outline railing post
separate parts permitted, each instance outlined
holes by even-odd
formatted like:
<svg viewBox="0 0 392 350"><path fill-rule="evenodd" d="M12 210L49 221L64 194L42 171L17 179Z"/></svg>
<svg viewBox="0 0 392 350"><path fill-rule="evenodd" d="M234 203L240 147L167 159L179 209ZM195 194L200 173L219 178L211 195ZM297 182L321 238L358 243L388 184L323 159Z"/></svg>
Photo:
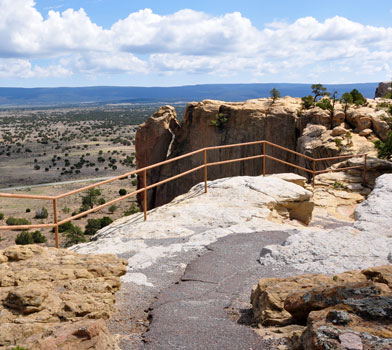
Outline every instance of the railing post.
<svg viewBox="0 0 392 350"><path fill-rule="evenodd" d="M53 199L53 206L54 218L54 222L56 226L54 228L55 232L56 248L59 248L59 233L58 224L57 207L57 200L55 199Z"/></svg>
<svg viewBox="0 0 392 350"><path fill-rule="evenodd" d="M144 217L144 221L148 220L147 219L147 189L146 191L147 183L146 174L146 170L144 170L143 173L143 186L144 190L143 195L143 203Z"/></svg>
<svg viewBox="0 0 392 350"><path fill-rule="evenodd" d="M203 153L204 157L204 173L205 193L207 193L207 150L205 149Z"/></svg>
<svg viewBox="0 0 392 350"><path fill-rule="evenodd" d="M317 160L313 159L313 173L312 186L314 190L315 185L315 181L316 167L316 161Z"/></svg>
<svg viewBox="0 0 392 350"><path fill-rule="evenodd" d="M364 155L364 160L363 175L363 184L366 184L367 167L367 154Z"/></svg>
<svg viewBox="0 0 392 350"><path fill-rule="evenodd" d="M266 144L264 140L263 145L263 156L264 154L263 161L263 176L265 176L266 170Z"/></svg>

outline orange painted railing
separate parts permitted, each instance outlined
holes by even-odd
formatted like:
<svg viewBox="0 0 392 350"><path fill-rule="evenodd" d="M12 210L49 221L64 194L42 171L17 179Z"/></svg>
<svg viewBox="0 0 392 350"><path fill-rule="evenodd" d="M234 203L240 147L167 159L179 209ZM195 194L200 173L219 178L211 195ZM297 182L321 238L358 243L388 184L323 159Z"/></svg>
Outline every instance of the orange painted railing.
<svg viewBox="0 0 392 350"><path fill-rule="evenodd" d="M55 196L47 196L16 194L0 193L0 197L46 200L52 201L54 217L54 222L50 224L15 225L0 226L0 230L25 230L35 228L55 228L56 247L59 248L59 226L70 221L77 219L140 193L143 193L143 202L144 220L147 220L147 191L158 186L199 170L204 169L204 181L205 193L207 193L207 187L208 167L242 161L262 158L263 177L266 173L266 159L270 159L312 174L312 186L315 186L315 175L332 171L342 171L352 169L363 169L363 182L366 183L366 164L367 154L353 155L348 155L333 157L316 159L275 144L268 141L256 141L245 143L207 147L167 160L139 169L93 184L62 194ZM133 192L112 200L103 204L60 221L58 221L57 200L118 180L124 179L135 174L139 175L142 174L142 187ZM175 161L195 155L203 152L203 164L194 168L153 184L147 185L147 171L165 164L171 163ZM251 145L262 145L263 154L252 156L208 163L208 151L222 149L247 146ZM282 160L266 154L266 145L283 150L312 162L313 166L311 170L292 163L288 162ZM364 157L364 165L353 166L344 168L323 170L316 170L316 162L323 161L354 158Z"/></svg>

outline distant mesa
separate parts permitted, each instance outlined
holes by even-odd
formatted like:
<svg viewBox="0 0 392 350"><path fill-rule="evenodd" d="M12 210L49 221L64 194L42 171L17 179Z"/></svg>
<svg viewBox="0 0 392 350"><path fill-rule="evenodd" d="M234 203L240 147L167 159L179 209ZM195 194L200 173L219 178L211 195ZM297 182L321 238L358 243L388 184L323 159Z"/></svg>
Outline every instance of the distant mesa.
<svg viewBox="0 0 392 350"><path fill-rule="evenodd" d="M230 101L241 101L263 97L269 97L271 89L278 89L282 96L302 97L311 94L311 84L271 83L263 83L261 84L208 84L166 87L139 87L131 86L127 87L105 86L79 87L39 88L18 88L0 87L0 106L62 106L77 105L90 106L99 104L138 103L142 104L183 102L200 101L204 99L210 99ZM340 93L357 89L367 98L372 98L379 83L363 83L359 84L326 84L325 87L330 91L336 91Z"/></svg>

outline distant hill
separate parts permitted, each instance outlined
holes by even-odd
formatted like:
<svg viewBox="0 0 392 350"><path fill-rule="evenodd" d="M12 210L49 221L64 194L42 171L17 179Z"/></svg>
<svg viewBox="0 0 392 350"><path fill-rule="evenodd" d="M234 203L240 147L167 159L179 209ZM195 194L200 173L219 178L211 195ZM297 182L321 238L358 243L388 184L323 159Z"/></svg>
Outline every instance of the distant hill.
<svg viewBox="0 0 392 350"><path fill-rule="evenodd" d="M50 106L82 104L129 103L156 103L161 102L166 103L182 101L186 102L207 99L215 99L227 101L242 101L254 98L269 97L269 91L273 88L277 88L283 96L302 97L311 93L310 84L267 83L269 84L213 84L172 87L117 87L109 86L42 88L0 88L0 106ZM325 84L329 91L337 90L341 94L356 88L367 98L374 98L375 93L378 83L363 83L359 84Z"/></svg>

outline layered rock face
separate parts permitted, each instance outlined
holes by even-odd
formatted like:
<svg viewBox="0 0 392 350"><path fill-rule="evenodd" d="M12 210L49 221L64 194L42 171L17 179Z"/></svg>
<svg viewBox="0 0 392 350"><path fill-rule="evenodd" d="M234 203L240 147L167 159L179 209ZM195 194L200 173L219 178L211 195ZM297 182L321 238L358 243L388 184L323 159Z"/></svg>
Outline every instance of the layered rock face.
<svg viewBox="0 0 392 350"><path fill-rule="evenodd" d="M349 154L367 153L371 157L375 157L376 153L373 142L378 139L385 140L387 136L388 124L382 119L388 114L382 109L377 111L377 101L369 100L367 107L349 107L346 112L343 105L337 103L333 114L318 107L303 111L301 99L287 97L272 103L272 99L260 99L237 103L207 100L188 104L181 126L177 122L174 108L167 106L163 107L138 129L136 136L136 155L138 168L176 157L205 147L266 140L315 158L321 158ZM188 191L192 186L204 179L203 170L197 171L148 191L148 208L157 207ZM203 154L200 153L147 171L147 184L164 180L203 164ZM254 176L262 173L262 159L251 160L208 167L208 180L225 177L249 175ZM255 145L208 151L208 163L262 154L262 145ZM285 151L267 146L266 153L287 162L297 164L312 170L313 163ZM276 173L293 171L293 167L267 159L266 164L266 173ZM317 162L316 170L323 170L340 160L334 160L327 162Z"/></svg>
<svg viewBox="0 0 392 350"><path fill-rule="evenodd" d="M319 275L306 275L287 278L275 278L261 279L251 294L251 301L254 311L255 322L263 326L278 326L273 332L287 335L291 339L291 349L315 350L330 349L371 349L386 350L392 348L392 266L388 265L368 269L361 271L352 271L331 276ZM297 328L290 332L293 328L288 325L298 324Z"/></svg>
<svg viewBox="0 0 392 350"><path fill-rule="evenodd" d="M392 89L391 85L392 83L390 82L381 82L377 88L375 94L375 98L379 98L383 97L389 93L392 93Z"/></svg>
<svg viewBox="0 0 392 350"><path fill-rule="evenodd" d="M295 124L299 101L290 98L272 104L268 99L258 100L252 100L241 103L230 103L207 100L197 103L190 103L187 108L180 128L175 129L173 143L167 160L204 147L263 140L268 140L294 150L296 143L296 131ZM199 171L158 187L155 191L149 191L149 208L167 203L177 196L188 191L195 184L204 180L203 171ZM260 175L262 171L262 160L258 159L244 162L221 165L208 168L208 181L223 177L251 175L250 176ZM203 164L203 154L198 154L160 167L154 174L159 173L160 181ZM208 162L230 159L262 154L262 145L237 148L231 148L208 152ZM163 154L167 152L168 148L154 151L161 146L155 144L147 148L136 139L137 167L150 163L145 157L139 156L138 152L146 153L150 152ZM278 149L266 149L269 154L287 161L294 161L294 157ZM290 169L284 164L273 164L267 161L266 169L267 173L276 172L284 172ZM221 113L227 120L221 127L211 126L211 122ZM145 134L151 123L160 124L160 121L150 120L139 127L137 134Z"/></svg>
<svg viewBox="0 0 392 350"><path fill-rule="evenodd" d="M34 245L26 246L12 246L0 252L0 348L9 348L19 345L31 350L46 349L117 349L114 337L109 333L104 320L109 318L114 309L115 293L120 287L120 276L126 273L126 261L119 259L113 255L80 255L64 249L45 248Z"/></svg>
<svg viewBox="0 0 392 350"><path fill-rule="evenodd" d="M142 168L152 164L158 163L166 159L173 136L179 127L179 126L176 116L176 112L174 108L170 106L163 106L156 113L143 124L136 134L135 142L136 152L136 164L138 168ZM160 168L155 168L146 173L147 178L146 179L147 184L155 183L160 180ZM156 189L152 189L150 192L149 201L149 208L156 207L154 202ZM143 181L141 177L137 187L140 188ZM141 200L141 196L139 194L139 201Z"/></svg>

